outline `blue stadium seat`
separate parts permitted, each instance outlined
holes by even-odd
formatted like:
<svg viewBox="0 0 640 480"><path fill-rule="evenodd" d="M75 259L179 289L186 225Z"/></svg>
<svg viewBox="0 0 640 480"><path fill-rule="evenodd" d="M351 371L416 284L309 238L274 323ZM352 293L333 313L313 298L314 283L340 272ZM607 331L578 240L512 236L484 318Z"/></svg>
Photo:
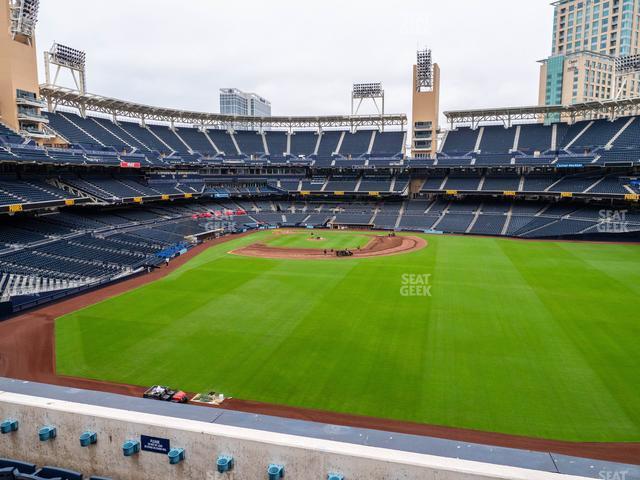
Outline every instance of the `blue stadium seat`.
<svg viewBox="0 0 640 480"><path fill-rule="evenodd" d="M146 128L141 126L140 124L127 121L121 121L119 124L120 128L125 131L128 135L134 139L136 143L142 145L146 151L156 151L162 153L170 153L170 149Z"/></svg>
<svg viewBox="0 0 640 480"><path fill-rule="evenodd" d="M317 155L320 157L330 157L337 152L338 145L343 132L341 131L324 131L321 137L320 143L318 149Z"/></svg>
<svg viewBox="0 0 640 480"><path fill-rule="evenodd" d="M220 151L224 152L225 156L228 158L232 158L236 157L240 154L237 150L229 133L225 130L212 129L207 131L208 135Z"/></svg>
<svg viewBox="0 0 640 480"><path fill-rule="evenodd" d="M569 130L575 133L575 137L570 140L575 140L570 147L571 151L579 153L595 150L608 144L627 122L629 118L621 118L612 122L606 119L595 120L580 136L581 131L580 126L583 129L589 125L589 121L579 122Z"/></svg>
<svg viewBox="0 0 640 480"><path fill-rule="evenodd" d="M262 136L259 132L253 131L245 131L239 130L233 133L241 153L250 156L259 157L266 154Z"/></svg>
<svg viewBox="0 0 640 480"><path fill-rule="evenodd" d="M340 155L347 157L357 157L368 154L372 138L373 132L372 130L359 130L354 133L346 132L339 151Z"/></svg>
<svg viewBox="0 0 640 480"><path fill-rule="evenodd" d="M23 143L24 139L19 135L1 122L0 123L0 144L6 143L11 144L19 144Z"/></svg>
<svg viewBox="0 0 640 480"><path fill-rule="evenodd" d="M553 126L541 124L529 124L525 125L520 125L520 134L518 142L518 151L528 154L532 154L537 151L540 152L546 152L552 148L552 144Z"/></svg>
<svg viewBox="0 0 640 480"><path fill-rule="evenodd" d="M163 151L169 151L169 150L181 153L188 153L188 148L172 130L167 125L148 125L148 129L160 139L164 145ZM168 145L169 149L166 149Z"/></svg>
<svg viewBox="0 0 640 480"><path fill-rule="evenodd" d="M42 479L50 479L73 480L82 480L83 478L82 473L77 472L70 470L54 467L49 466L45 466L35 472L34 477Z"/></svg>
<svg viewBox="0 0 640 480"><path fill-rule="evenodd" d="M291 154L295 156L303 155L308 156L314 154L316 145L318 140L318 136L315 132L309 131L295 131L291 137Z"/></svg>
<svg viewBox="0 0 640 480"><path fill-rule="evenodd" d="M399 131L387 131L383 132L377 131L371 153L371 157L386 157L384 156L392 157L402 153L404 149L405 132Z"/></svg>
<svg viewBox="0 0 640 480"><path fill-rule="evenodd" d="M65 113L59 112L57 113L48 113L46 114L49 120L49 126L63 138L73 144L85 145L92 148L104 146L99 140L93 137L87 132L83 130L73 121L82 118L77 115L70 113Z"/></svg>
<svg viewBox="0 0 640 480"><path fill-rule="evenodd" d="M495 126L484 126L479 150L484 153L509 153L509 151L513 149L515 138L516 128L512 127L507 129L500 125Z"/></svg>
<svg viewBox="0 0 640 480"><path fill-rule="evenodd" d="M4 458L0 458L0 468L15 468L18 472L26 474L31 474L35 473L36 469L36 465L31 463L10 459Z"/></svg>
<svg viewBox="0 0 640 480"><path fill-rule="evenodd" d="M442 152L451 155L463 155L472 152L475 148L479 132L479 130L473 130L467 127L459 127L458 129L449 131L447 134L444 145L442 147Z"/></svg>
<svg viewBox="0 0 640 480"><path fill-rule="evenodd" d="M270 160L279 159L284 159L286 155L287 151L287 133L283 131L265 131L265 136L269 152Z"/></svg>

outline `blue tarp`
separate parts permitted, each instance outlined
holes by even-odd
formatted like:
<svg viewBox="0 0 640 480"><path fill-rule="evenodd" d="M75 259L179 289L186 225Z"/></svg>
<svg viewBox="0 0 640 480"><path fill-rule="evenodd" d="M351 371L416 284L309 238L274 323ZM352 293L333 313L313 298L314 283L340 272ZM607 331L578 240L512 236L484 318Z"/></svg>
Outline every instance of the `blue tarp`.
<svg viewBox="0 0 640 480"><path fill-rule="evenodd" d="M158 257L166 259L167 258L172 258L176 255L186 253L188 247L188 243L181 242L181 243L168 247L161 251L156 254Z"/></svg>

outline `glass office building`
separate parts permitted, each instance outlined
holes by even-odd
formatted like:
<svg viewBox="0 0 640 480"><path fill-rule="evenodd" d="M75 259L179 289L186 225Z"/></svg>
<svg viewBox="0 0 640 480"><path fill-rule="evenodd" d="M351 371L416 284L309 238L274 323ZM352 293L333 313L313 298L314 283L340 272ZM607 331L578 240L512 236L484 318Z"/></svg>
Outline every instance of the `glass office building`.
<svg viewBox="0 0 640 480"><path fill-rule="evenodd" d="M220 90L220 113L229 115L248 116L266 117L271 116L271 103L266 99L254 93L244 92L235 88L224 88Z"/></svg>
<svg viewBox="0 0 640 480"><path fill-rule="evenodd" d="M639 54L640 22L639 0L560 0L552 4L554 8L551 57L541 61L540 89L539 96L540 104L545 105L569 104L611 99L617 96L624 98L637 97L640 93L640 83L637 76L624 83L617 81L615 73L615 59L622 56Z"/></svg>

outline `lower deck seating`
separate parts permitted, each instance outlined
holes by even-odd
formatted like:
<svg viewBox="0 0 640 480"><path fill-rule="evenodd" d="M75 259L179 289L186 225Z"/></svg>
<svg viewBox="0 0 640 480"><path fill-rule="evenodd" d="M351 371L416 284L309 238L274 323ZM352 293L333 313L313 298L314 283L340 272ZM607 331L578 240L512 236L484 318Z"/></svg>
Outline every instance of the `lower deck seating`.
<svg viewBox="0 0 640 480"><path fill-rule="evenodd" d="M592 221L584 220L560 219L547 223L543 226L537 229L532 229L522 235L522 236L539 238L565 236L579 234L596 225L596 222Z"/></svg>
<svg viewBox="0 0 640 480"><path fill-rule="evenodd" d="M398 217L398 213L392 214L386 213L378 213L374 218L373 222L376 228L385 229L395 229L397 223Z"/></svg>
<svg viewBox="0 0 640 480"><path fill-rule="evenodd" d="M23 204L31 204L51 202L60 202L69 199L73 199L77 198L76 196L53 186L43 181L35 179L0 178L0 205Z"/></svg>
<svg viewBox="0 0 640 480"><path fill-rule="evenodd" d="M269 199L247 198L155 203L107 209L72 207L59 212L36 215L25 213L1 218L0 239L0 285L14 295L18 292L43 292L65 289L124 276L150 265L157 254L183 244L187 237L219 229L229 231L246 228L256 223L266 226L322 226L338 224L390 230L424 231L433 229L447 233L493 235L505 235L528 238L562 237L607 231L623 221L625 232L640 231L640 210L625 204L621 221L602 216L602 210L614 208L609 204L604 207L588 204L576 199L552 203L541 201L507 201L497 195L491 198L478 193L463 200L447 196L399 201L387 200L349 200L347 196L309 200ZM623 184L619 177L611 175L593 186L609 189ZM135 183L117 182L124 188L138 188ZM543 179L527 176L526 180L536 182ZM326 179L322 178L313 183L324 185ZM543 186L551 180L545 176Z"/></svg>
<svg viewBox="0 0 640 480"><path fill-rule="evenodd" d="M360 213L342 212L338 212L335 216L333 223L337 224L360 225L371 225L372 213Z"/></svg>
<svg viewBox="0 0 640 480"><path fill-rule="evenodd" d="M444 190L476 191L479 187L481 179L476 175L467 176L457 175L450 175L447 180L444 186Z"/></svg>
<svg viewBox="0 0 640 480"><path fill-rule="evenodd" d="M448 233L465 233L469 227L474 218L474 214L463 213L457 214L447 213L436 226L435 229L441 231Z"/></svg>
<svg viewBox="0 0 640 480"><path fill-rule="evenodd" d="M391 188L392 182L390 178L364 178L360 183L358 190L360 192L389 192Z"/></svg>
<svg viewBox="0 0 640 480"><path fill-rule="evenodd" d="M503 215L483 214L478 217L471 229L469 233L481 235L500 235L502 232L505 224L507 220L507 216Z"/></svg>
<svg viewBox="0 0 640 480"><path fill-rule="evenodd" d="M357 178L349 177L332 177L327 183L324 191L331 192L355 192L358 181Z"/></svg>
<svg viewBox="0 0 640 480"><path fill-rule="evenodd" d="M498 192L511 191L518 191L520 182L520 175L510 175L500 176L496 176L486 177L482 187L482 191L494 191Z"/></svg>
<svg viewBox="0 0 640 480"><path fill-rule="evenodd" d="M161 214L141 207L137 210L127 209L116 210L108 213L98 212L66 211L60 214L36 216L25 215L3 220L7 223L0 231L0 278L4 279L7 289L24 294L32 294L81 286L91 282L102 281L131 273L153 263L153 258L158 252L185 241L185 237L224 227L222 223L216 220L192 218L194 210L186 207L177 209L177 213L169 209ZM126 232L119 231L126 227Z"/></svg>
<svg viewBox="0 0 640 480"><path fill-rule="evenodd" d="M601 207L585 205L578 202L550 204L542 202L508 202L497 200L472 200L460 201L416 199L399 203L338 203L314 201L302 202L281 201L276 203L264 202L258 211L250 213L252 217L261 222L277 226L320 226L326 223L353 225L370 225L378 229L394 229L410 231L423 231L433 229L447 233L536 237L572 235L585 232L602 220ZM627 228L632 231L640 230L640 213L626 213ZM550 226L558 222L556 227Z"/></svg>
<svg viewBox="0 0 640 480"><path fill-rule="evenodd" d="M401 219L399 226L400 230L417 231L422 231L431 229L434 224L439 220L439 216L435 215L404 215Z"/></svg>

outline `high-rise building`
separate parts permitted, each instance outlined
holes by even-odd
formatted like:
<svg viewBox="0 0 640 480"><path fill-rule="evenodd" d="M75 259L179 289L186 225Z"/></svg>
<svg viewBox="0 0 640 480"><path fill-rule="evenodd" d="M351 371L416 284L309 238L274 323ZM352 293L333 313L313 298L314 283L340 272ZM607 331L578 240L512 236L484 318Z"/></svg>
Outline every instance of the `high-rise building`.
<svg viewBox="0 0 640 480"><path fill-rule="evenodd" d="M624 80L616 74L615 62L617 58L640 53L639 43L640 33L640 0L560 0L553 3L554 9L552 47L551 57L541 61L539 100L540 105L551 105L579 103L598 100L635 97L640 95L640 82L637 74Z"/></svg>
<svg viewBox="0 0 640 480"><path fill-rule="evenodd" d="M244 92L235 88L224 88L220 90L220 114L245 116L266 117L271 116L271 103L266 99L254 93Z"/></svg>

